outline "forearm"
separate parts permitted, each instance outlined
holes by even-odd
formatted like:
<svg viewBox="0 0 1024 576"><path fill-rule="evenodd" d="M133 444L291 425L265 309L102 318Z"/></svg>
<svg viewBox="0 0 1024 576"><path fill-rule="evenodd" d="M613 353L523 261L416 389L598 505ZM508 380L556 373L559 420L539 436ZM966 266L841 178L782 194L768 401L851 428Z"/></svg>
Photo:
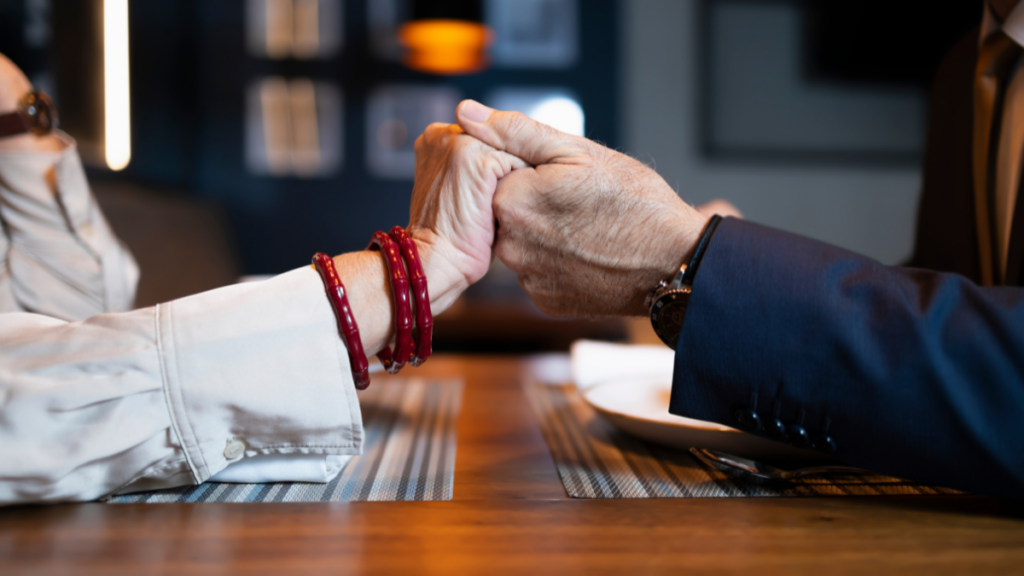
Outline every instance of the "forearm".
<svg viewBox="0 0 1024 576"><path fill-rule="evenodd" d="M723 222L713 238L696 278L679 343L672 401L672 413L739 426L735 410L754 410L764 422L777 417L788 427L800 425L807 431L825 433L834 440L839 459L874 470L960 488L1009 495L1024 485L1024 469L1021 465L1024 402L1024 290L1017 288L979 288L960 276L886 266L832 246L730 219Z"/></svg>
<svg viewBox="0 0 1024 576"><path fill-rule="evenodd" d="M347 356L322 285L314 270L304 267L263 282L234 285L129 313L105 314L74 324L34 314L8 314L0 322L0 450L0 503L92 499L121 489L162 488L202 482L239 459L260 454L358 454L362 444L361 416ZM231 442L245 443L244 455L230 457L224 450Z"/></svg>

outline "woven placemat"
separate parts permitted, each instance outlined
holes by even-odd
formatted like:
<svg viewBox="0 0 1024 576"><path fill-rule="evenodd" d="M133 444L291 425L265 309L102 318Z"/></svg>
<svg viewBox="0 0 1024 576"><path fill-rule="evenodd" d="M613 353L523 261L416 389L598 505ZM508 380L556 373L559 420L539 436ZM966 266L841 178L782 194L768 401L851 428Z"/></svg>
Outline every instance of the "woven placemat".
<svg viewBox="0 0 1024 576"><path fill-rule="evenodd" d="M291 483L240 484L207 482L201 485L119 496L106 500L110 503L269 502L408 501L439 501L452 499L456 448L456 425L461 403L463 385L461 381L429 381L412 379L374 384L359 395L365 429L364 453L353 458L331 483Z"/></svg>
<svg viewBox="0 0 1024 576"><path fill-rule="evenodd" d="M817 475L794 481L778 481L764 480L730 468L705 465L688 452L643 441L620 431L601 419L583 399L576 386L526 382L525 387L539 419L563 484L569 496L575 498L677 498L913 495L957 494L956 491L874 474L837 474Z"/></svg>

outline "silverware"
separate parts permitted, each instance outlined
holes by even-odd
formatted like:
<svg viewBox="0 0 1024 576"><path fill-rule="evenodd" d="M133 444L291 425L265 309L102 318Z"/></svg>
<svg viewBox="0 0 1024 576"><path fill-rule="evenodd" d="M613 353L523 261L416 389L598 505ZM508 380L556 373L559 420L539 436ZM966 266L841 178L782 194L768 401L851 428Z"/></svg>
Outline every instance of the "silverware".
<svg viewBox="0 0 1024 576"><path fill-rule="evenodd" d="M868 471L850 466L834 465L814 466L791 470L783 470L767 464L725 453L701 448L691 447L690 452L704 463L710 465L715 463L743 471L761 478L777 480L792 480L809 475L834 472L847 473L868 473Z"/></svg>

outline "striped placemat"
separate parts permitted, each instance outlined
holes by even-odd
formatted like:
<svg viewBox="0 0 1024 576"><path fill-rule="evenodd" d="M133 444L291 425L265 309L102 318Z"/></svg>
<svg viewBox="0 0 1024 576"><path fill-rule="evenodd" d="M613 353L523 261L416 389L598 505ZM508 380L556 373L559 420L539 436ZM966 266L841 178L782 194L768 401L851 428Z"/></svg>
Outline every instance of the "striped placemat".
<svg viewBox="0 0 1024 576"><path fill-rule="evenodd" d="M366 436L363 454L352 459L335 479L328 484L302 483L237 484L208 482L201 485L119 496L106 500L112 503L271 502L406 501L452 500L456 443L456 424L460 408L463 384L460 380L434 381L410 379L374 384L359 395Z"/></svg>
<svg viewBox="0 0 1024 576"><path fill-rule="evenodd" d="M575 498L699 498L732 497L926 495L941 494L957 494L954 490L929 486L886 476L869 474L836 474L818 475L790 482L764 480L730 468L706 466L688 452L643 441L620 431L601 419L583 399L576 386L526 382L525 387L539 419L562 481L569 496Z"/></svg>

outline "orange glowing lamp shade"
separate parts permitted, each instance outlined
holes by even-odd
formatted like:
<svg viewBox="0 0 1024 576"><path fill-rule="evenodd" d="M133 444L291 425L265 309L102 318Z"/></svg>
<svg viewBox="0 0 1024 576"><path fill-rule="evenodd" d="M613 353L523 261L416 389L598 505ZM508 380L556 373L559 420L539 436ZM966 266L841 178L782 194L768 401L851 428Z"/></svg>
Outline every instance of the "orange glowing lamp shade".
<svg viewBox="0 0 1024 576"><path fill-rule="evenodd" d="M400 27L397 34L399 42L408 49L403 60L406 66L412 69L428 73L448 75L467 74L482 71L488 66L489 60L486 51L493 39L493 34L488 27L480 23L458 20L436 19L410 21Z"/></svg>

